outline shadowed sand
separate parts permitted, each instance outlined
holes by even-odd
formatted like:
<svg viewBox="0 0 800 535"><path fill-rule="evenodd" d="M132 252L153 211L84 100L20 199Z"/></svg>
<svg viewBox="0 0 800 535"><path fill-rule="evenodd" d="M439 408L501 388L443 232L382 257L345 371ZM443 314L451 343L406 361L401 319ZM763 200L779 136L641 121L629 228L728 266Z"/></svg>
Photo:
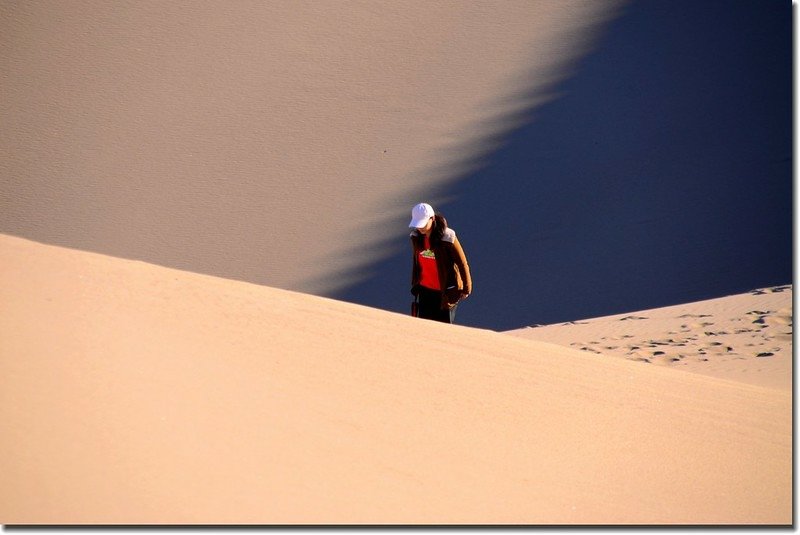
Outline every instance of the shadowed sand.
<svg viewBox="0 0 800 535"><path fill-rule="evenodd" d="M545 326L530 327L507 332L513 335L529 339L560 344L596 354L619 356L631 360L667 366L721 378L790 391L792 387L793 335L792 285L753 290L740 295L651 310Z"/></svg>
<svg viewBox="0 0 800 535"><path fill-rule="evenodd" d="M0 523L237 523L386 523L553 524L590 523L788 524L792 523L791 392L591 354L576 349L478 329L440 324L343 302L0 236L0 340Z"/></svg>
<svg viewBox="0 0 800 535"><path fill-rule="evenodd" d="M552 2L548 0L509 2L408 1L396 2L305 0L257 2L124 3L85 0L67 3L47 1L8 4L0 8L0 123L0 151L0 232L44 242L304 292L328 294L372 275L369 263L387 255L387 237L402 245L410 206L444 190L466 154L490 151L494 137L514 127L513 113L552 98L552 88L622 2Z"/></svg>

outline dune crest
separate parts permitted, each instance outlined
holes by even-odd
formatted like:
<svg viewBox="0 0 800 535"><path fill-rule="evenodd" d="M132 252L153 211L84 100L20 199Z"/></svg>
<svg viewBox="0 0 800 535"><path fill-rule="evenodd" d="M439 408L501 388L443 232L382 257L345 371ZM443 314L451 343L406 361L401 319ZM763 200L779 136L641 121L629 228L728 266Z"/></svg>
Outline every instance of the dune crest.
<svg viewBox="0 0 800 535"><path fill-rule="evenodd" d="M0 522L7 524L151 524L318 524L641 524L788 524L792 523L791 393L617 359L603 359L579 350L472 328L439 324L343 302L46 245L0 235L0 299L5 313L0 316Z"/></svg>

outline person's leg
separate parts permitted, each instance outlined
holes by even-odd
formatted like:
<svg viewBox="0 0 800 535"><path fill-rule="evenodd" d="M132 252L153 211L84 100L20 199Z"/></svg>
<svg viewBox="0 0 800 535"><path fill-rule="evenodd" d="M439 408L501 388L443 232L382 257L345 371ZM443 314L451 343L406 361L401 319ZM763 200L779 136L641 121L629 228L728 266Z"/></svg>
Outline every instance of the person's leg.
<svg viewBox="0 0 800 535"><path fill-rule="evenodd" d="M450 324L454 323L455 314L457 306L449 309L441 309L442 299L442 292L433 290L421 286L419 296L419 317L423 319L428 319Z"/></svg>
<svg viewBox="0 0 800 535"><path fill-rule="evenodd" d="M454 322L456 307L450 309L442 309L440 308L437 312L435 319L440 322L452 324Z"/></svg>
<svg viewBox="0 0 800 535"><path fill-rule="evenodd" d="M419 293L419 316L417 317L424 319L437 320L440 314L441 293L440 292L421 287Z"/></svg>

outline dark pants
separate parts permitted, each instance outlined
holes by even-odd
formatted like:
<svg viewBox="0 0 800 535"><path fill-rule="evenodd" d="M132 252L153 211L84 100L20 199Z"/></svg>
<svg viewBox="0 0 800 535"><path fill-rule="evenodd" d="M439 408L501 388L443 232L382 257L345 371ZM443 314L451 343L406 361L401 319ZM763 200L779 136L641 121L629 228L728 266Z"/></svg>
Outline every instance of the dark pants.
<svg viewBox="0 0 800 535"><path fill-rule="evenodd" d="M454 323L456 306L449 310L441 308L442 300L442 292L429 289L424 287L420 287L419 292L419 311L418 318L427 319L448 323Z"/></svg>

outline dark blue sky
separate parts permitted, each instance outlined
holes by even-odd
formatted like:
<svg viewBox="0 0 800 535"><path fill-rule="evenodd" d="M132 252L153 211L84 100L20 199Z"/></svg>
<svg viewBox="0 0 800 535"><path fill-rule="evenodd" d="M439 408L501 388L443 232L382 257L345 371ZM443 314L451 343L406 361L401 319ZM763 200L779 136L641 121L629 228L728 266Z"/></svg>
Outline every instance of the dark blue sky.
<svg viewBox="0 0 800 535"><path fill-rule="evenodd" d="M560 97L525 114L522 124L478 170L457 178L449 191L453 201L435 207L458 233L473 269L474 295L459 308L457 323L500 330L586 318L718 297L792 281L792 18L790 2L774 0L638 0L605 28L595 47L577 63L574 73L555 88ZM392 256L369 268L375 276L332 297L401 312L407 309L410 256L405 229L400 227Z"/></svg>

